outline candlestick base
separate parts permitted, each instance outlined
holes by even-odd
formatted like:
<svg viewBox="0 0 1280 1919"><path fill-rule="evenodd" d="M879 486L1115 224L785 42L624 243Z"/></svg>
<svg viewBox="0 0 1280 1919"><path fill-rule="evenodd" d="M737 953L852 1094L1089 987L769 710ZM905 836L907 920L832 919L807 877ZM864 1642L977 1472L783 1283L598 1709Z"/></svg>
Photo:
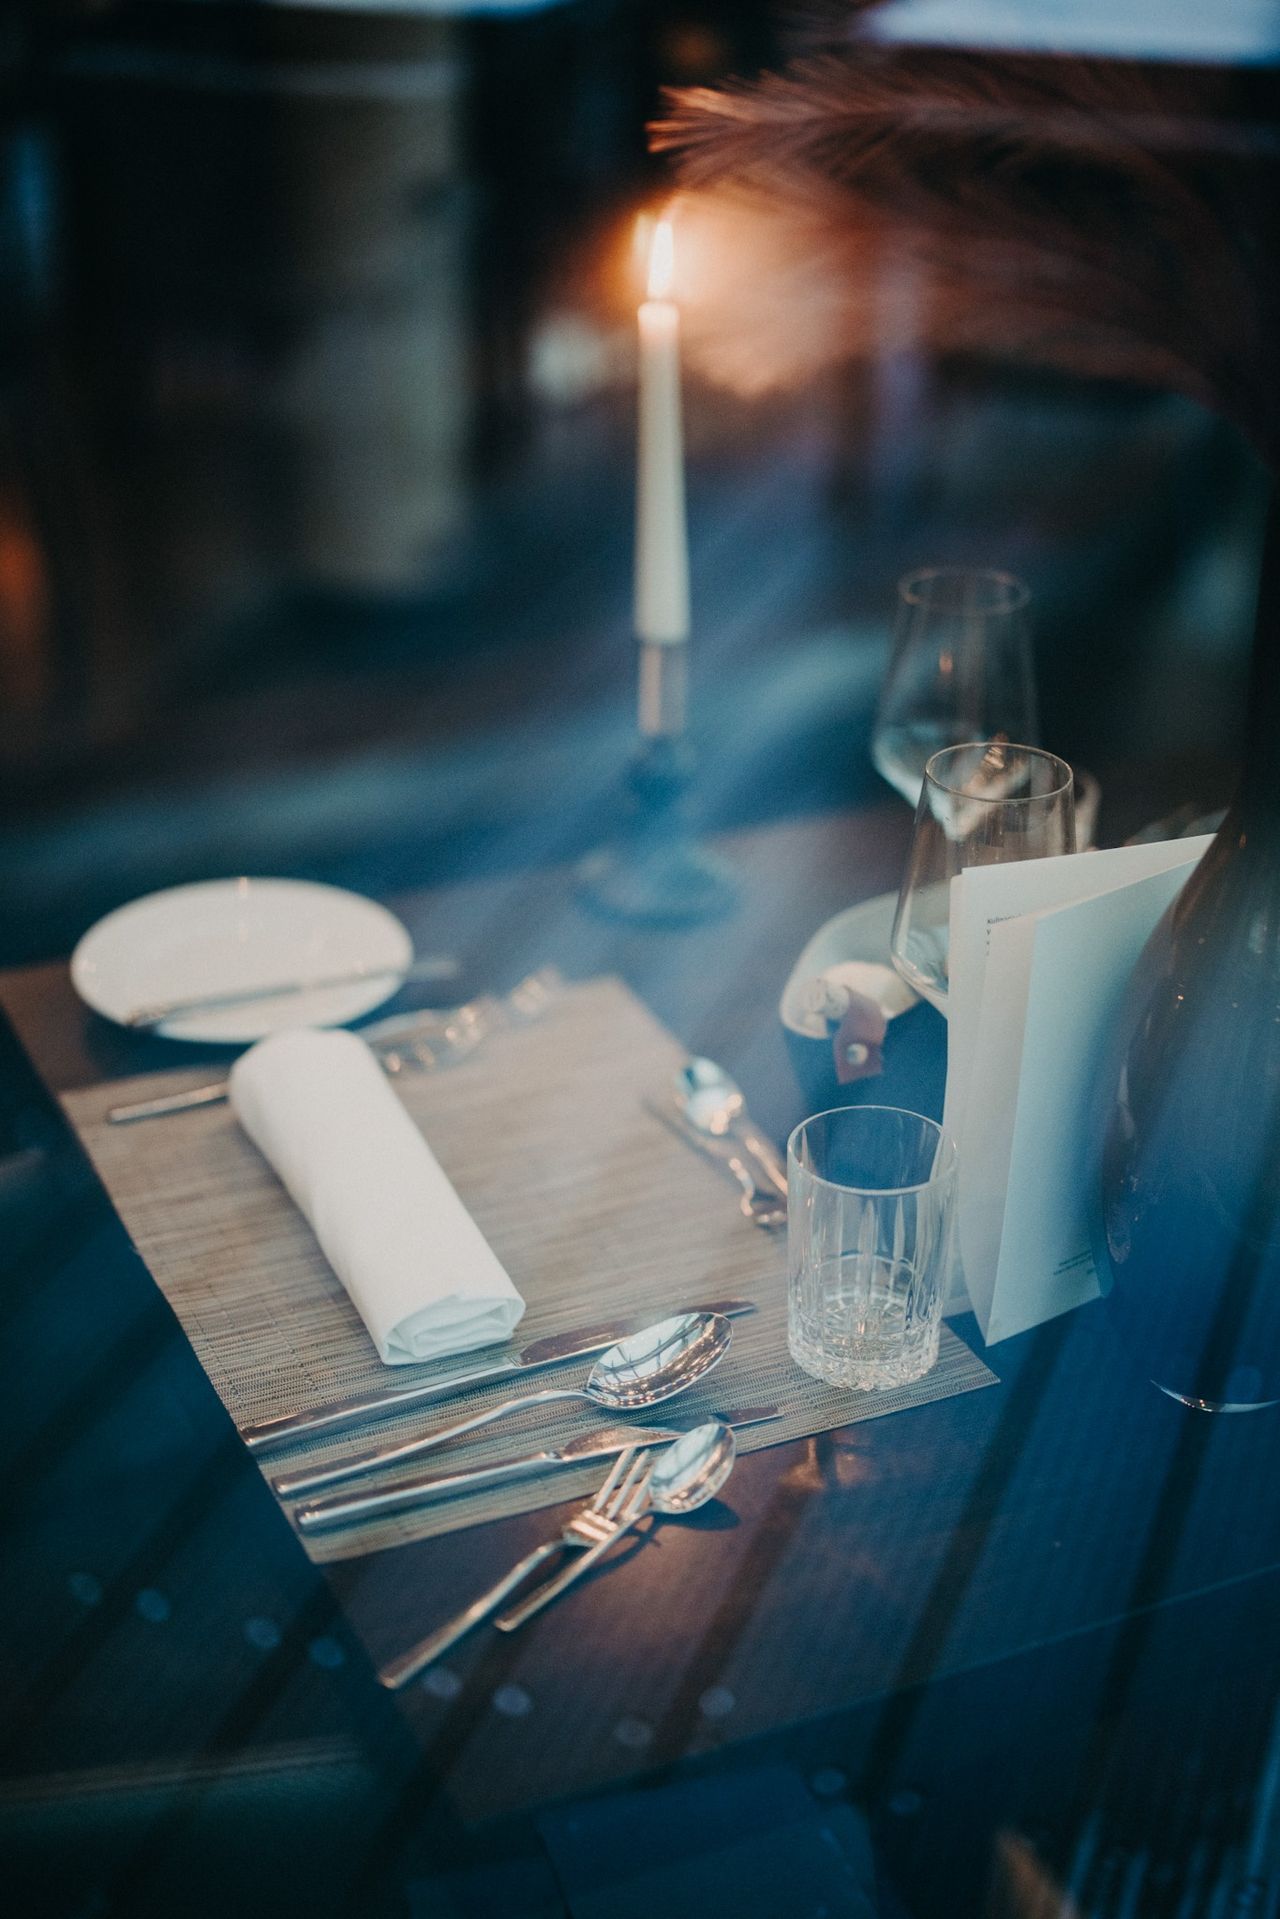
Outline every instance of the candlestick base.
<svg viewBox="0 0 1280 1919"><path fill-rule="evenodd" d="M579 868L579 892L585 904L606 917L653 926L684 926L724 916L738 903L739 889L731 868L717 856L692 841L642 853L620 845L590 855Z"/></svg>
<svg viewBox="0 0 1280 1919"><path fill-rule="evenodd" d="M684 803L693 771L693 753L684 738L647 739L627 775L632 803L631 819L617 842L588 856L578 869L578 893L585 904L602 915L632 923L659 926L689 925L723 916L737 906L740 889L731 865L699 843L688 820Z"/></svg>

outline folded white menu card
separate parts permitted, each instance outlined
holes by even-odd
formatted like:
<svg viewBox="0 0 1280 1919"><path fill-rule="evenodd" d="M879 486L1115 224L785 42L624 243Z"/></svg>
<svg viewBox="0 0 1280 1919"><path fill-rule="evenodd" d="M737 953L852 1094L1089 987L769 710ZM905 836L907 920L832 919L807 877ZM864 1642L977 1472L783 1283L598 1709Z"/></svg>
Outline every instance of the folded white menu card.
<svg viewBox="0 0 1280 1919"><path fill-rule="evenodd" d="M1205 837L965 870L952 883L950 906L947 1087L944 1123L959 1148L958 1227L967 1299L989 1344L1007 1338L1097 1296L1099 1286L1090 1249L1090 1182L1106 1049L1125 988L1147 938L1209 843Z"/></svg>
<svg viewBox="0 0 1280 1919"><path fill-rule="evenodd" d="M230 1102L239 1122L281 1178L362 1317L385 1364L428 1360L505 1340L524 1314L524 1303L364 1042L347 1031L298 1029L271 1035L238 1059L230 1075Z"/></svg>

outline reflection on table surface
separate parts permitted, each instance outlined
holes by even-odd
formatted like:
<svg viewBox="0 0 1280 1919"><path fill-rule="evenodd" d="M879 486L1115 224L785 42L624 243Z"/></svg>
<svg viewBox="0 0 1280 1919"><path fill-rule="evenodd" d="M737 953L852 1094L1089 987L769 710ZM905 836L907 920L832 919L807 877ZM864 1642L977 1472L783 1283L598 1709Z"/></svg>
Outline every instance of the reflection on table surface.
<svg viewBox="0 0 1280 1919"><path fill-rule="evenodd" d="M1280 1907L1275 1805L1280 1513L1272 1488L1273 1419L1195 1421L1130 1374L1097 1304L991 1350L998 1385L752 1453L705 1510L649 1533L520 1634L477 1633L393 1700L374 1674L546 1537L545 1510L314 1567L301 1548L59 1112L59 1092L179 1066L223 1074L231 1056L124 1031L85 1012L61 958L100 913L163 885L246 872L330 880L390 904L422 952L458 954L457 1000L505 993L546 964L574 982L616 973L691 1050L724 1063L775 1146L811 1108L788 1055L776 1002L800 950L832 914L898 887L911 821L871 767L871 732L899 575L928 564L1009 568L1031 585L1041 738L1102 781L1104 845L1163 815L1220 805L1232 780L1263 478L1240 439L1188 400L922 347L936 288L919 259L888 243L865 263L870 350L791 392L730 389L690 355L684 381L693 625L688 678L698 824L741 882L736 911L681 930L617 926L583 909L574 874L625 820L637 708L631 611L637 368L632 233L671 188L645 137L663 92L777 64L795 40L765 0L511 6L141 5L22 7L2 42L0 562L0 1560L0 1882L20 1915L300 1913L395 1919L720 1919L1197 1919ZM1062 33L1167 85L1160 153L1230 181L1275 163L1275 10L1114 7L885 6L862 22L895 72L960 36L985 62ZM927 1007L904 1020L892 1099L937 1112L944 1070L942 1021ZM385 1018L432 1002L416 987L379 1010Z"/></svg>
<svg viewBox="0 0 1280 1919"><path fill-rule="evenodd" d="M691 1897L714 1830L721 1882L764 1897L766 1859L807 1883L820 1856L837 1856L847 1903L873 1850L886 1912L1022 1911L1027 1887L1080 1886L1081 1909L1109 1913L1107 1886L1143 1882L1147 1895L1247 1878L1271 1733L1278 1536L1266 1431L1255 1421L1193 1422L1129 1375L1096 1307L991 1350L999 1387L743 1459L721 1501L631 1548L628 1562L510 1637L477 1635L395 1702L377 1688L372 1668L460 1606L545 1534L546 1514L345 1562L321 1577L308 1565L14 1039L3 1052L6 1335L0 1398L8 1445L5 1854L54 1910L152 1910L182 1888L192 1910L275 1899L276 1909L412 1911L411 1900L458 1898L473 1912L574 1912L626 1892L623 1872L656 1805L684 1836L642 1896ZM607 930L581 913L561 871L470 885L405 902L410 921L519 975L534 955L571 971L617 969L695 1046L724 1059L775 1136L800 1106L771 1005L789 953L849 893L883 887L906 839L905 808L815 817L727 842L748 876L748 902L733 925L672 938ZM174 1059L160 1043L97 1032L54 967L4 976L0 998L36 1062L58 1084Z"/></svg>

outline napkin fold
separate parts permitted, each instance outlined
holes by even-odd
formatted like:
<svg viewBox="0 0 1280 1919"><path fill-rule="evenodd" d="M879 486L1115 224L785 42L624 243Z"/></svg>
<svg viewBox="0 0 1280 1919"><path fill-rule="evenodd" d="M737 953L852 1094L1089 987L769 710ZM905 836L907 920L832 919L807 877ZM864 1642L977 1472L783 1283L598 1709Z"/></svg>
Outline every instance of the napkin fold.
<svg viewBox="0 0 1280 1919"><path fill-rule="evenodd" d="M505 1340L524 1314L524 1302L363 1041L348 1031L299 1029L270 1035L241 1056L230 1074L230 1103L242 1127L278 1174L357 1308L385 1364L404 1364L471 1350Z"/></svg>

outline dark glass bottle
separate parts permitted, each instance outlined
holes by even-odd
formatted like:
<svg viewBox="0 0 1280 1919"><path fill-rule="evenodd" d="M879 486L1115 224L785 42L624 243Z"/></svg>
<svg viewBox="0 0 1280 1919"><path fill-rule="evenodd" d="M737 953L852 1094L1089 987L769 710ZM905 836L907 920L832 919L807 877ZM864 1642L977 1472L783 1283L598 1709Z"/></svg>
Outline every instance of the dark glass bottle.
<svg viewBox="0 0 1280 1919"><path fill-rule="evenodd" d="M1189 1405L1205 1410L1250 1409L1280 1400L1280 511L1273 501L1264 558L1250 694L1244 771L1238 796L1198 867L1147 943L1125 997L1103 1090L1109 1108L1101 1129L1100 1206L1095 1223L1094 1256L1115 1323L1130 1352L1153 1383Z"/></svg>

